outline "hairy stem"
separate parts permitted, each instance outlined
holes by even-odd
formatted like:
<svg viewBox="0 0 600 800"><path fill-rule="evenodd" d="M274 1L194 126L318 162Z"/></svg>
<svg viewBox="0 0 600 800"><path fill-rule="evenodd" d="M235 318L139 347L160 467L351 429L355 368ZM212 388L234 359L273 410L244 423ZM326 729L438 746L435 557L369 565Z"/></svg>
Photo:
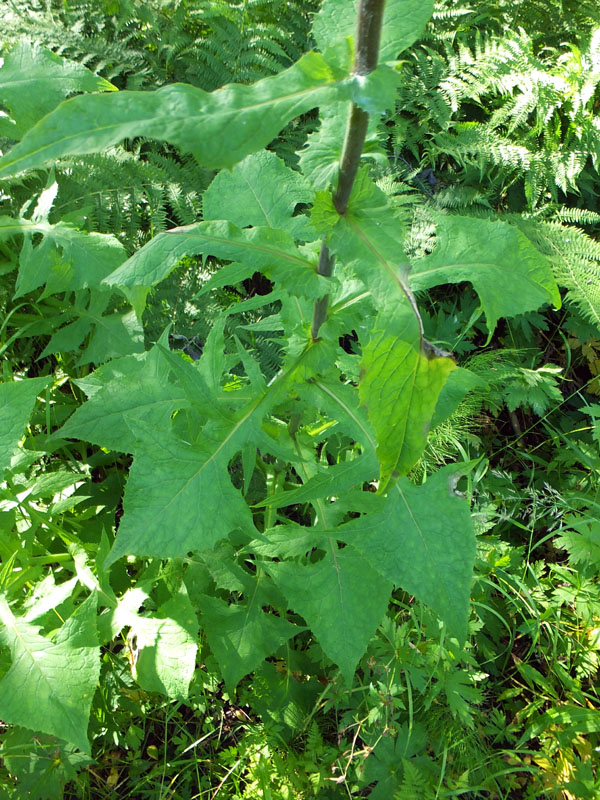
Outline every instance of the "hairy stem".
<svg viewBox="0 0 600 800"><path fill-rule="evenodd" d="M353 103L350 110L342 154L337 185L333 199L334 206L340 216L345 214L365 141L369 118L369 114ZM385 0L360 0L359 6L356 39L356 53L353 71L355 75L365 76L375 69L377 64ZM316 341L321 326L327 318L330 297L326 295L315 302L311 332L312 340ZM333 270L334 259L323 239L317 270L317 273L326 277L331 277Z"/></svg>

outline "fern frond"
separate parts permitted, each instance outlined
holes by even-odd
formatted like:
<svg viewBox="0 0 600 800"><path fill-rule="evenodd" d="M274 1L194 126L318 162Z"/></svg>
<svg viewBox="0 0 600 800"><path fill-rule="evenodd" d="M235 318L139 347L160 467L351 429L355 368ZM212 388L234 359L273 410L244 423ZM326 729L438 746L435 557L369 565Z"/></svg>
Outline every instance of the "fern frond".
<svg viewBox="0 0 600 800"><path fill-rule="evenodd" d="M584 318L592 322L600 328L600 243L575 226L564 225L557 221L541 221L528 218L510 218L542 253L546 255L552 263L557 283L567 289L567 299L576 306Z"/></svg>

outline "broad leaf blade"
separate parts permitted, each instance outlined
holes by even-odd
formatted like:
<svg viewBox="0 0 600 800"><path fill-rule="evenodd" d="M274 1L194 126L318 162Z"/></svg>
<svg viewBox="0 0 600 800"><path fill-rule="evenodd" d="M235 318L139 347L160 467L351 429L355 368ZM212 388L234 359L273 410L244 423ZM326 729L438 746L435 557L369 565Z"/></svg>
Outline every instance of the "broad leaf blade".
<svg viewBox="0 0 600 800"><path fill-rule="evenodd" d="M157 347L140 357L131 356L114 361L110 370L101 368L94 373L94 390L90 399L79 407L55 436L82 439L103 447L126 453L134 453L140 438L132 432L133 420L141 417L157 431L166 426L175 411L189 404L182 387L169 382L169 369Z"/></svg>
<svg viewBox="0 0 600 800"><path fill-rule="evenodd" d="M480 298L491 337L499 318L508 318L534 310L547 303L559 308L561 301L549 262L518 229L506 223L458 216L445 216L438 219L436 247L432 253L424 258L413 261L409 281L414 290L426 289L446 283L471 282Z"/></svg>
<svg viewBox="0 0 600 800"><path fill-rule="evenodd" d="M13 139L20 139L23 133L56 107L67 95L77 92L110 91L117 88L103 78L93 73L80 63L63 58L47 49L23 40L17 43L4 57L0 73L0 102L10 110L14 125L0 127L1 134Z"/></svg>
<svg viewBox="0 0 600 800"><path fill-rule="evenodd" d="M162 692L172 699L185 699L194 673L197 649L198 631L198 623L195 612L185 591L185 589L171 598L161 607L159 617L137 617L132 622L132 632L136 638L137 659L135 669L138 682L147 691Z"/></svg>
<svg viewBox="0 0 600 800"><path fill-rule="evenodd" d="M423 338L421 322L415 300L408 285L407 268L402 250L403 230L399 220L395 217L386 197L364 171L359 174L352 193L347 214L334 225L329 241L333 250L341 260L355 272L372 294L379 312L373 330L363 345L359 393L377 437L378 445L377 454L381 464L379 491L384 491L390 479L397 474L407 474L424 450L431 421L439 395L449 374L455 367L453 360L429 345ZM321 212L323 219L327 218L326 206Z"/></svg>
<svg viewBox="0 0 600 800"><path fill-rule="evenodd" d="M45 223L30 223L25 220L17 220L26 235L20 258L20 265L15 296L19 297L32 291L42 285L46 285L44 295L100 287L101 282L126 260L126 252L122 244L112 235L96 233L85 233L63 223L52 225ZM31 240L31 233L41 232L44 237L41 243L34 247ZM11 227L4 225L4 232Z"/></svg>
<svg viewBox="0 0 600 800"><path fill-rule="evenodd" d="M0 383L0 472L8 466L31 414L37 397L46 387L50 381L50 377L42 377L4 383Z"/></svg>
<svg viewBox="0 0 600 800"><path fill-rule="evenodd" d="M341 526L336 532L337 537L353 546L383 577L409 592L428 605L446 622L450 634L463 643L466 637L470 592L475 554L475 538L468 506L464 499L455 494L456 477L461 473L454 467L450 466L437 471L423 486L416 486L406 479L401 479L388 494L383 512L365 516Z"/></svg>
<svg viewBox="0 0 600 800"><path fill-rule="evenodd" d="M143 136L169 142L194 155L200 164L214 168L231 167L247 155L266 146L291 119L323 103L350 98L355 87L347 75L331 68L319 53L307 53L292 67L249 86L232 84L212 93L184 84L173 84L153 92L137 92L125 91L108 95L85 95L66 101L26 134L22 141L0 160L0 177L40 167L48 161L65 156L100 152L126 138Z"/></svg>
<svg viewBox="0 0 600 800"><path fill-rule="evenodd" d="M78 367L91 363L100 364L114 358L119 358L134 353L142 353L144 349L144 339L143 330L135 311L123 313L118 312L106 314L95 312L91 306L87 311L82 313L83 318L92 325L92 334L86 348L82 353L78 361Z"/></svg>
<svg viewBox="0 0 600 800"><path fill-rule="evenodd" d="M141 419L131 420L133 432L140 438L124 497L124 512L113 548L107 560L108 564L127 554L165 558L183 556L190 551L208 549L237 528L252 534L254 530L251 513L240 492L232 485L227 469L229 460L245 443L249 437L255 441L260 438L250 411L224 423L208 423L203 430L200 443L194 445L184 441L168 430L157 430Z"/></svg>
<svg viewBox="0 0 600 800"><path fill-rule="evenodd" d="M267 568L294 611L302 615L316 636L326 655L339 666L346 681L350 685L358 662L375 632L385 613L392 587L391 580L381 580L366 558L349 547L338 551L334 542L330 540L331 547L324 559L315 564L302 565L294 562L270 563Z"/></svg>
<svg viewBox="0 0 600 800"><path fill-rule="evenodd" d="M315 267L317 257L297 248L291 235L284 231L262 227L258 228L242 229L227 221L207 221L172 230L158 235L132 256L104 281L109 285L129 289L141 286L152 287L164 279L185 256L203 254L243 263L251 275L253 271L261 271L274 280L280 280L288 292L315 299L329 290L328 279L316 274Z"/></svg>
<svg viewBox="0 0 600 800"><path fill-rule="evenodd" d="M454 487L461 468L449 466L434 474L423 486L415 486L403 478L391 488L386 498L376 497L378 504L370 513L335 529L337 540L346 541L359 551L380 574L413 594L421 601L432 607L446 623L452 634L460 638L465 636L475 552L475 537L468 506L464 499L455 494ZM333 418L338 417L355 430L354 437L365 448L374 451L377 443L348 387L315 382L315 405L324 406ZM352 511L364 512L364 501L360 496ZM331 536L331 532L312 529L312 533Z"/></svg>
<svg viewBox="0 0 600 800"><path fill-rule="evenodd" d="M364 347L361 362L362 376L359 388L360 399L366 408L378 442L377 454L380 464L380 476L379 491L384 491L391 478L408 473L424 451L431 421L439 395L449 375L456 365L452 359L433 350L420 338L418 328L410 337L410 329L416 325L412 310L405 307L392 316L382 314L378 316L375 330Z"/></svg>
<svg viewBox="0 0 600 800"><path fill-rule="evenodd" d="M74 744L86 753L90 752L87 729L92 697L99 677L100 667L99 651L96 628L96 597L92 594L64 624L54 642L40 635L37 627L14 617L5 599L0 597L1 640L11 649L12 666L0 682L0 715L5 722L39 730L58 737Z"/></svg>
<svg viewBox="0 0 600 800"><path fill-rule="evenodd" d="M228 220L241 228L248 226L262 226L285 230L297 237L306 234L307 218L303 216L293 217L296 205L311 203L312 191L302 175L286 166L275 154L269 151L262 151L249 156L235 166L230 172L221 170L203 195L204 220Z"/></svg>
<svg viewBox="0 0 600 800"><path fill-rule="evenodd" d="M266 613L261 609L260 592L257 591L245 604L229 604L218 598L205 595L201 597L199 605L203 616L203 624L210 646L219 664L228 690L232 691L243 677L254 670L267 657L271 655L290 638L303 630L280 617Z"/></svg>

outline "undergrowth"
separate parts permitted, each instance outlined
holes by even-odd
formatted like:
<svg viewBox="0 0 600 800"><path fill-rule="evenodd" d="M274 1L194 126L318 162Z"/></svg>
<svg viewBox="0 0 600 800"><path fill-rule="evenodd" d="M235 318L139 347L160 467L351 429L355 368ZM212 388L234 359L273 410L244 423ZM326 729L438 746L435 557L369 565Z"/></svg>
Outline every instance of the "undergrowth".
<svg viewBox="0 0 600 800"><path fill-rule="evenodd" d="M430 19L424 2L394 0L424 20L397 65L391 104L367 95L373 107L348 215L335 203L348 97L310 103L247 157L216 162L141 129L104 147L61 152L54 161L0 177L0 387L31 387L18 420L11 397L0 393L1 526L0 798L372 798L376 800L463 798L594 800L599 796L600 518L600 268L598 191L600 31L592 3L437 1ZM21 2L10 0L2 24L0 168L64 99L79 92L152 91L180 82L209 92L282 74L316 46L342 73L348 61L345 45L332 46L313 0L243 2ZM425 419L397 393L418 440L390 468L373 471L365 430L372 425L381 465L393 438L393 417L373 375L378 336L393 331L402 302L419 317L397 336L427 342L427 363L442 370L453 355L452 381ZM386 543L395 530L393 514L379 540L363 521L378 519L398 479L418 514L435 516L449 560L468 534L467 515L454 522L455 507L469 510L477 548L464 550L467 578L438 574L435 582L449 581L466 631L426 589L428 562L403 551L410 523L401 530L402 580L388 580ZM85 732L44 710L61 686L22 682L10 626L67 660L69 640L83 653L94 642ZM152 545L153 502L183 463L227 431L238 429L282 374L288 383L244 439L228 452L210 485L192 497L193 531L180 541L182 509L158 524L160 544ZM152 251L197 230L219 237L222 218L238 244L264 230L263 249L281 227L289 237L266 266L255 254L202 249ZM354 257L367 258L347 218L367 237L379 235L385 258L413 264L401 292L376 283ZM363 558L348 579L347 592L358 598L346 619L320 583L329 548L340 564ZM69 79L33 102L2 79L20 63L38 80L65 68ZM336 255L335 284L323 270L322 237ZM149 262L154 272L133 282L118 269ZM363 622L381 585L389 586L374 624ZM267 212L244 194L248 185L264 199L284 187ZM285 270L288 253L313 266L298 278ZM453 275L449 267L477 245L468 270ZM363 536L382 552L368 560L352 535ZM295 374L290 366L304 348L317 355ZM489 261L505 269L502 278L478 275ZM17 685L27 720L9 702ZM518 270L535 258L526 286ZM364 647L351 635L365 624ZM346 645L336 647L324 619ZM502 225L502 247L492 239Z"/></svg>

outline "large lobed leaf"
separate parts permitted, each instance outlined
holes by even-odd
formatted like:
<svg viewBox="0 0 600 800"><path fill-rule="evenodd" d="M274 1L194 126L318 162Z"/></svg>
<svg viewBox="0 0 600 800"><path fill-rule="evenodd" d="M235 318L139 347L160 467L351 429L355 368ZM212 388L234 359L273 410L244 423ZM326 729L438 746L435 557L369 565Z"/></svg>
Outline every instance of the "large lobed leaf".
<svg viewBox="0 0 600 800"><path fill-rule="evenodd" d="M147 691L161 692L173 699L185 699L188 695L189 684L193 678L198 647L198 620L184 588L172 597L159 609L157 616L142 616L134 615L131 621L131 634L135 636L137 658L135 666L135 673L140 686Z"/></svg>
<svg viewBox="0 0 600 800"><path fill-rule="evenodd" d="M339 666L346 681L350 685L358 662L386 612L393 581L383 579L364 556L351 548L338 549L334 538L330 538L327 555L315 564L302 564L295 562L270 563L266 568L290 603L291 608L302 615L316 636L323 650L331 660ZM337 536L337 530L326 532Z"/></svg>
<svg viewBox="0 0 600 800"><path fill-rule="evenodd" d="M68 155L79 155L100 152L126 138L144 136L169 142L194 155L200 164L215 168L230 167L251 153L266 146L291 119L319 105L335 101L352 99L363 105L387 103L395 82L391 73L375 73L366 81L358 81L346 72L330 65L321 54L309 52L289 69L251 85L232 84L212 93L184 84L173 84L152 92L125 91L108 95L89 95L72 98L50 113L25 135L22 141L0 160L0 177L43 166L46 162Z"/></svg>
<svg viewBox="0 0 600 800"><path fill-rule="evenodd" d="M106 563L112 563L122 556L133 553L144 556L173 557L185 555L191 551L210 548L220 539L228 536L232 530L241 529L251 533L254 529L250 510L241 493L231 482L227 469L230 458L249 441L255 441L260 437L256 427L260 420L253 419L250 411L224 423L208 423L203 430L201 441L196 444L188 443L168 430L158 430L140 418L131 420L132 431L139 439L124 498L124 512L113 548Z"/></svg>
<svg viewBox="0 0 600 800"><path fill-rule="evenodd" d="M430 477L424 485L416 486L403 477L389 491L386 497L367 496L377 501L376 507L358 518L338 527L333 531L311 529L314 534L330 535L356 549L370 566L385 579L415 595L421 601L433 608L446 623L451 634L464 640L469 610L469 596L475 553L475 537L467 501L455 492L456 479L461 475L460 468L449 466ZM347 387L318 380L311 390L314 404L350 431L366 451L375 452L377 443L364 411ZM364 493L356 493L348 510L364 512Z"/></svg>
<svg viewBox="0 0 600 800"><path fill-rule="evenodd" d="M548 259L535 248L521 231L506 223L459 216L439 217L436 233L436 246L431 254L412 262L410 285L415 290L427 289L446 283L471 282L480 298L491 337L499 318L508 318L538 309L546 303L560 308L561 300Z"/></svg>
<svg viewBox="0 0 600 800"><path fill-rule="evenodd" d="M11 111L12 122L0 117L0 134L10 139L20 139L23 133L56 107L67 95L77 92L112 91L116 89L110 82L92 72L80 63L68 60L38 45L22 40L13 46L4 56L3 63L0 69L0 103Z"/></svg>
<svg viewBox="0 0 600 800"><path fill-rule="evenodd" d="M289 639L302 630L281 617L265 613L261 606L265 604L264 597L258 586L261 578L257 578L257 591L250 595L244 604L230 604L216 597L202 595L199 601L205 631L212 650L220 666L228 690L232 691L243 676L257 668L264 659L270 655Z"/></svg>
<svg viewBox="0 0 600 800"><path fill-rule="evenodd" d="M134 419L141 418L156 431L167 425L173 413L189 404L183 388L169 381L169 369L157 346L141 356L126 356L96 370L92 377L79 383L91 399L76 409L57 434L64 438L79 438L103 447L126 453L134 453L140 438L135 432Z"/></svg>
<svg viewBox="0 0 600 800"><path fill-rule="evenodd" d="M87 729L92 699L100 673L100 662L96 621L97 598L93 593L63 625L54 642L40 635L37 627L14 616L4 597L0 597L0 640L11 649L12 666L0 681L0 716L5 722L48 733L74 744L86 753L90 752Z"/></svg>
<svg viewBox="0 0 600 800"><path fill-rule="evenodd" d="M368 515L350 522L338 529L337 535L357 550L380 575L428 605L446 622L450 634L462 642L466 639L470 591L475 555L475 540L468 504L455 493L456 481L461 472L454 465L440 469L421 486L416 486L407 479L400 479L390 492L380 513Z"/></svg>
<svg viewBox="0 0 600 800"><path fill-rule="evenodd" d="M331 248L338 258L361 279L376 301L378 312L373 329L362 345L360 396L376 434L378 444L377 453L380 463L380 491L384 491L390 479L397 474L407 474L424 450L431 421L439 395L448 376L455 367L453 360L430 346L423 338L420 319L414 298L408 284L408 266L402 252L403 231L385 196L372 182L365 172L360 172L354 187L347 213L335 223L328 240ZM334 218L326 203L318 212L321 225Z"/></svg>
<svg viewBox="0 0 600 800"><path fill-rule="evenodd" d="M44 221L0 217L0 240L21 234L25 237L20 259L20 266L16 289L16 297L30 292L46 283L46 294L99 287L101 282L126 259L126 250L114 236L97 233L87 233L61 222L54 225ZM43 238L39 244L33 245L32 238L35 234L41 234Z"/></svg>
<svg viewBox="0 0 600 800"><path fill-rule="evenodd" d="M244 263L244 275L250 275L255 271L262 271L274 280L280 280L288 292L314 298L321 296L328 289L327 280L315 272L316 256L297 248L290 233L281 230L264 227L241 229L227 220L201 222L183 227L173 229L154 238L105 279L105 283L129 291L152 287L164 279L184 256L202 254Z"/></svg>
<svg viewBox="0 0 600 800"><path fill-rule="evenodd" d="M269 151L262 151L249 156L239 163L230 171L220 171L203 195L203 212L205 220L228 220L241 228L248 226L267 227L284 230L296 237L307 235L307 218L303 216L292 216L297 204L307 204L311 202L313 193L308 183L302 175L286 166L275 154Z"/></svg>

